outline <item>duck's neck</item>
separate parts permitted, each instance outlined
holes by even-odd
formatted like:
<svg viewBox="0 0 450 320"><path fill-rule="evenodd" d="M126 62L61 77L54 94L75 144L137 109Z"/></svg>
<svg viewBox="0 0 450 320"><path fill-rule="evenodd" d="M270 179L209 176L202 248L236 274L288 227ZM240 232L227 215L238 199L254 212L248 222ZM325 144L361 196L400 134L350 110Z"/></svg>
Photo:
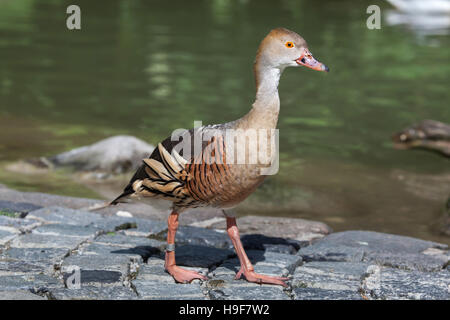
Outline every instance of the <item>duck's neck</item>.
<svg viewBox="0 0 450 320"><path fill-rule="evenodd" d="M277 68L272 68L266 67L260 68L256 67L255 70L255 77L257 89L256 92L256 99L254 105L254 107L266 108L279 110L279 104L278 87L279 81L281 74L281 70Z"/></svg>
<svg viewBox="0 0 450 320"><path fill-rule="evenodd" d="M282 70L275 68L261 66L256 62L254 71L256 83L256 98L251 110L245 117L249 127L262 128L275 128L277 123L280 106L280 102L278 92L278 85Z"/></svg>

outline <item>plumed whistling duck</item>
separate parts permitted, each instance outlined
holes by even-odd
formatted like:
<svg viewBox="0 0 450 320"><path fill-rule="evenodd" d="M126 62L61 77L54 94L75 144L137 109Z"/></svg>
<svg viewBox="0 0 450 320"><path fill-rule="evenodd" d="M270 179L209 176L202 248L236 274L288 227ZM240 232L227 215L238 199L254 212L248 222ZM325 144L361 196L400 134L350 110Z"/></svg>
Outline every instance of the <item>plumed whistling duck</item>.
<svg viewBox="0 0 450 320"><path fill-rule="evenodd" d="M278 28L271 31L263 40L258 49L254 65L254 72L256 83L256 99L250 111L240 119L223 124L202 126L185 132L174 139L173 135L160 143L148 159L144 159L142 165L134 175L122 194L110 203L111 205L132 200L160 199L171 204L171 213L168 220L167 246L165 256L165 268L177 282L185 283L197 279L208 279L203 275L177 266L175 262L175 235L177 230L179 214L189 208L208 207L221 208L226 218L228 234L233 244L240 262L240 269L236 276L237 280L243 275L247 281L252 282L287 286L286 282L287 278L257 274L246 254L240 239L233 208L250 195L262 182L266 176L260 173L263 168L267 168L268 163L259 161L249 161L256 149L250 150L246 143L243 150L236 145L238 152L244 153L246 157L244 162L228 161L229 141L226 136L231 131L238 137L252 130L265 130L269 132L267 142L273 138L278 118L280 103L278 92L278 85L281 74L286 67L295 67L304 66L315 70L329 72L328 67L313 58L304 39L296 33L283 28ZM198 148L193 146L199 137L201 142ZM255 142L255 136L249 135L250 142ZM268 142L270 151L275 151L272 144ZM180 144L189 141L180 149ZM203 139L209 135L210 139Z"/></svg>

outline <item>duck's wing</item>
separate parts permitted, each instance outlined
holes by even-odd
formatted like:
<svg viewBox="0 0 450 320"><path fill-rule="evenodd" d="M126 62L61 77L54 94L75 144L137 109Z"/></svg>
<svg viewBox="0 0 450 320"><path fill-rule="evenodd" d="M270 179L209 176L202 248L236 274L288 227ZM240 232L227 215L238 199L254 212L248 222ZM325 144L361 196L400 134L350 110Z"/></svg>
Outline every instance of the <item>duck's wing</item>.
<svg viewBox="0 0 450 320"><path fill-rule="evenodd" d="M221 181L225 179L227 167L223 162L205 159L207 157L224 158L223 138L216 134L210 139L203 141L204 130L215 130L215 134L221 130L216 126L210 126L190 130L185 133L180 140L174 140L170 137L159 143L148 159L144 159L142 165L136 172L122 194L110 203L115 204L125 201L130 198L141 198L145 197L162 198L173 202L176 207L193 207L208 203L218 193ZM198 140L202 142L200 150L195 150L195 144ZM190 141L183 149L178 145L184 141ZM185 150L189 149L190 153Z"/></svg>

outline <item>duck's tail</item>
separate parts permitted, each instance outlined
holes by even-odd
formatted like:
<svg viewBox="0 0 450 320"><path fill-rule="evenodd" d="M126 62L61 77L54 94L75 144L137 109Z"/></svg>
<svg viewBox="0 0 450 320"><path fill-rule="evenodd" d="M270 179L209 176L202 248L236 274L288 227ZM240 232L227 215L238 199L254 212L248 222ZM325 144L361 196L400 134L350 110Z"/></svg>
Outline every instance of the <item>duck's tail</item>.
<svg viewBox="0 0 450 320"><path fill-rule="evenodd" d="M88 211L94 211L106 208L112 206L116 205L122 201L119 200L129 195L129 193L125 192L110 202L107 202L103 204L95 204L87 208Z"/></svg>
<svg viewBox="0 0 450 320"><path fill-rule="evenodd" d="M94 211L106 208L112 205L112 203L107 203L103 204L95 204L87 208L88 211Z"/></svg>

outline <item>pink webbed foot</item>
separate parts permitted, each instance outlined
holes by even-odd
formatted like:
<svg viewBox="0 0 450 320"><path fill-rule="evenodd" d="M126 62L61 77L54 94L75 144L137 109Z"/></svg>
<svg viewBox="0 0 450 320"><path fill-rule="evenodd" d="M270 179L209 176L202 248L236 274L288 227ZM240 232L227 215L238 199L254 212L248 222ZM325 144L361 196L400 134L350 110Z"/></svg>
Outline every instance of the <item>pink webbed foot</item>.
<svg viewBox="0 0 450 320"><path fill-rule="evenodd" d="M235 279L240 279L243 274L244 276L248 282L251 282L261 284L267 284L280 285L284 287L288 287L288 285L284 282L290 279L286 277L268 276L259 274L253 271L243 270L243 268L242 267L236 275Z"/></svg>
<svg viewBox="0 0 450 320"><path fill-rule="evenodd" d="M166 268L166 269L170 275L171 274L175 281L181 283L189 283L193 281L195 279L207 280L208 279L206 276L202 275L197 272L189 270L184 269L175 265L171 266Z"/></svg>

